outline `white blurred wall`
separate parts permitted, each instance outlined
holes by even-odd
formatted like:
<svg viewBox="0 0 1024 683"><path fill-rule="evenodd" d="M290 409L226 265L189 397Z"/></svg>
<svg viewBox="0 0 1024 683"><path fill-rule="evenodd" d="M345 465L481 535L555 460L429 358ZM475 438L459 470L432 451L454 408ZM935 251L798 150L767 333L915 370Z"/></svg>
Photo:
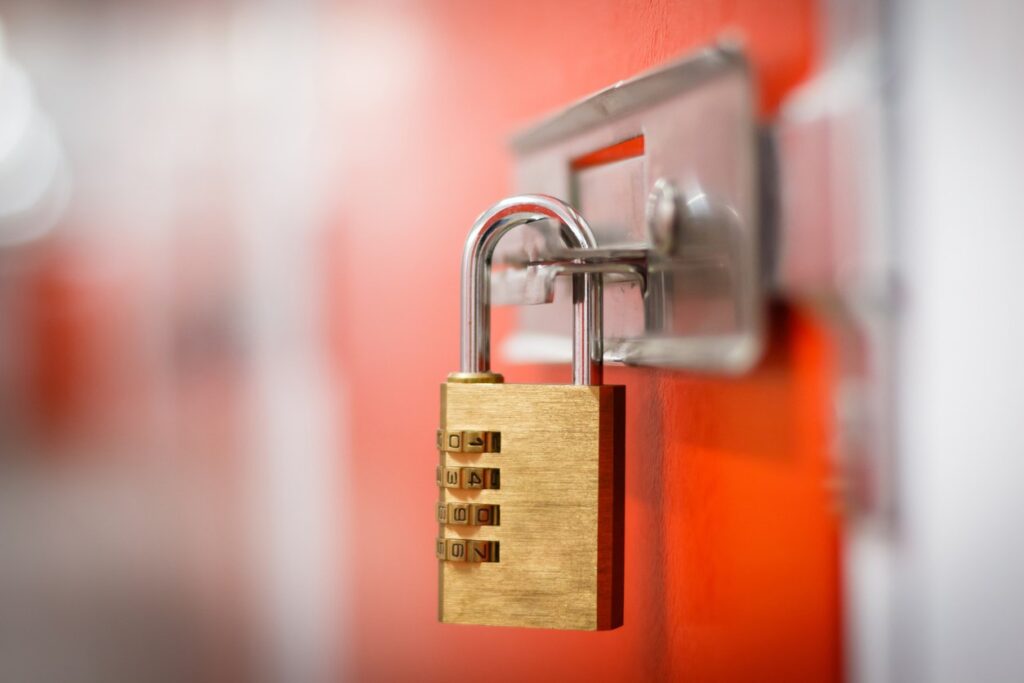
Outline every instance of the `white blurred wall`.
<svg viewBox="0 0 1024 683"><path fill-rule="evenodd" d="M1024 98L1024 4L1007 0L903 0L892 7L891 44L894 70L892 143L896 172L893 199L903 293L897 389L899 530L895 549L893 673L896 681L1024 681L1024 546L1020 542L1024 508L1024 436L1021 391L1024 381Z"/></svg>
<svg viewBox="0 0 1024 683"><path fill-rule="evenodd" d="M150 605L145 613L159 639L161 619L183 621L174 632L193 636L197 662L222 647L251 661L224 665L266 680L330 680L339 658L341 600L336 557L339 444L344 443L338 390L326 350L323 240L331 189L329 128L321 102L326 2L89 2L35 0L0 4L8 52L23 65L66 150L73 188L61 219L38 243L0 253L0 306L4 327L2 424L12 426L0 441L2 536L25 539L42 556L46 542L70 560L51 578L23 573L21 554L0 552L0 658L27 623L1 606L21 590L19 575L44 594L49 581L79 585L66 599L73 602L104 574L121 576L114 585L141 584L121 601L137 606L151 597L178 605L171 613ZM38 353L33 328L19 323L23 310L39 308L32 274L51 264L72 322L45 323L65 336L90 378L71 377L60 424L38 427L28 395L35 380L23 368ZM61 680L120 678L76 631L59 640L44 627L31 638L52 644L10 668L24 681L48 661L63 666ZM80 523L74 533L41 534L45 522L32 511L63 504ZM98 546L72 540L107 537L106 561L90 571ZM118 600L95 600L97 611L123 609ZM145 538L147 564L130 561ZM173 578L150 581L154 565ZM93 661L97 671L75 668L74 661ZM178 546L193 547L199 570ZM140 646L137 658L145 665L148 650Z"/></svg>

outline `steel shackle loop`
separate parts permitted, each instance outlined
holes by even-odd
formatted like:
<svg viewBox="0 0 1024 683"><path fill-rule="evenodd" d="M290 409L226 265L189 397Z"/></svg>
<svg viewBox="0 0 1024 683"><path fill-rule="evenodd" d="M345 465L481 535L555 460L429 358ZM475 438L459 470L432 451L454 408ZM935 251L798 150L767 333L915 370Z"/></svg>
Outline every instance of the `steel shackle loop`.
<svg viewBox="0 0 1024 683"><path fill-rule="evenodd" d="M462 261L461 326L461 374L490 373L490 276L493 254L499 240L512 228L530 222L547 218L558 220L562 226L560 235L568 248L596 248L596 241L589 225L571 206L556 198L545 195L522 195L503 199L480 215L468 235ZM602 292L600 274L573 274L573 383L579 385L601 384L602 380L603 345L602 336Z"/></svg>

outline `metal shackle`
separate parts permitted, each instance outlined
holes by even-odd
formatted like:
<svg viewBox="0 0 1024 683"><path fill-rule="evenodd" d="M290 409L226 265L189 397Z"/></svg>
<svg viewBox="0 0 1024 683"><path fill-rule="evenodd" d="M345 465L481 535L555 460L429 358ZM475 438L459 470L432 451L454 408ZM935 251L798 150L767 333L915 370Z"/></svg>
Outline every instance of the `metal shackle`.
<svg viewBox="0 0 1024 683"><path fill-rule="evenodd" d="M460 375L466 378L490 374L490 276L493 254L498 242L510 229L523 224L548 218L561 222L560 235L568 248L596 248L596 241L589 225L571 206L556 198L545 195L522 195L503 199L480 215L467 237L462 263ZM573 274L573 384L582 385L600 384L602 380L603 344L601 275L593 273Z"/></svg>

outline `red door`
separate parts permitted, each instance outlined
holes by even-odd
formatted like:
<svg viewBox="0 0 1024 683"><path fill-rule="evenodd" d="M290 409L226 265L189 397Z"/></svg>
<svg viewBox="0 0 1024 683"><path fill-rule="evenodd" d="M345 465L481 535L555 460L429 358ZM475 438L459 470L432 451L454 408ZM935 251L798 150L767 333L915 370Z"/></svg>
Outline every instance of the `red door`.
<svg viewBox="0 0 1024 683"><path fill-rule="evenodd" d="M341 621L342 664L350 680L578 680L821 681L841 678L838 519L829 489L830 343L818 325L799 309L775 308L767 355L753 372L737 380L653 369L609 368L606 381L628 385L624 626L611 632L584 633L441 625L437 621L437 567L431 544L436 533L433 434L438 422L438 386L458 362L458 265L463 239L477 213L513 190L506 141L513 131L602 87L701 47L728 30L743 35L758 79L762 115L769 118L780 100L809 74L817 35L815 7L806 1L548 2L343 3L337 11L338 37L353 54L328 75L343 95L335 102L343 169L330 245L333 340L347 411L348 446L340 490L345 504ZM511 381L566 381L567 368L510 367L498 358L495 366ZM494 328L499 339L513 323L515 311L498 310Z"/></svg>

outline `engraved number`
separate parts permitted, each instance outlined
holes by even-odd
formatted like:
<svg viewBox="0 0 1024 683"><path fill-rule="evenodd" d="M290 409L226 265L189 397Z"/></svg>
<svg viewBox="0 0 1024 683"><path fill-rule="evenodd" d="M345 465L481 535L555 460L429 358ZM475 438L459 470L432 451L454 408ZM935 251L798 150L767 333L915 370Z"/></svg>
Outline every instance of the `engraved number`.
<svg viewBox="0 0 1024 683"><path fill-rule="evenodd" d="M496 550L497 546L497 542L485 541L474 541L469 542L468 546L469 554L468 561L475 562L488 562L497 561L496 554L492 549Z"/></svg>
<svg viewBox="0 0 1024 683"><path fill-rule="evenodd" d="M461 478L460 468L444 468L444 484L446 488L460 488Z"/></svg>
<svg viewBox="0 0 1024 683"><path fill-rule="evenodd" d="M462 436L460 432L448 432L446 438L446 450L451 451L460 452L462 449Z"/></svg>
<svg viewBox="0 0 1024 683"><path fill-rule="evenodd" d="M447 544L447 550L446 559L457 561L465 561L466 557L466 551L467 541L463 540L448 539L446 542Z"/></svg>
<svg viewBox="0 0 1024 683"><path fill-rule="evenodd" d="M463 468L463 488L472 489L478 489L483 487L484 483L484 471L479 468Z"/></svg>
<svg viewBox="0 0 1024 683"><path fill-rule="evenodd" d="M497 506L475 504L470 506L471 510L471 523L475 525L494 525L497 523L496 516Z"/></svg>
<svg viewBox="0 0 1024 683"><path fill-rule="evenodd" d="M450 504L450 521L454 524L469 524L470 508L468 504Z"/></svg>

